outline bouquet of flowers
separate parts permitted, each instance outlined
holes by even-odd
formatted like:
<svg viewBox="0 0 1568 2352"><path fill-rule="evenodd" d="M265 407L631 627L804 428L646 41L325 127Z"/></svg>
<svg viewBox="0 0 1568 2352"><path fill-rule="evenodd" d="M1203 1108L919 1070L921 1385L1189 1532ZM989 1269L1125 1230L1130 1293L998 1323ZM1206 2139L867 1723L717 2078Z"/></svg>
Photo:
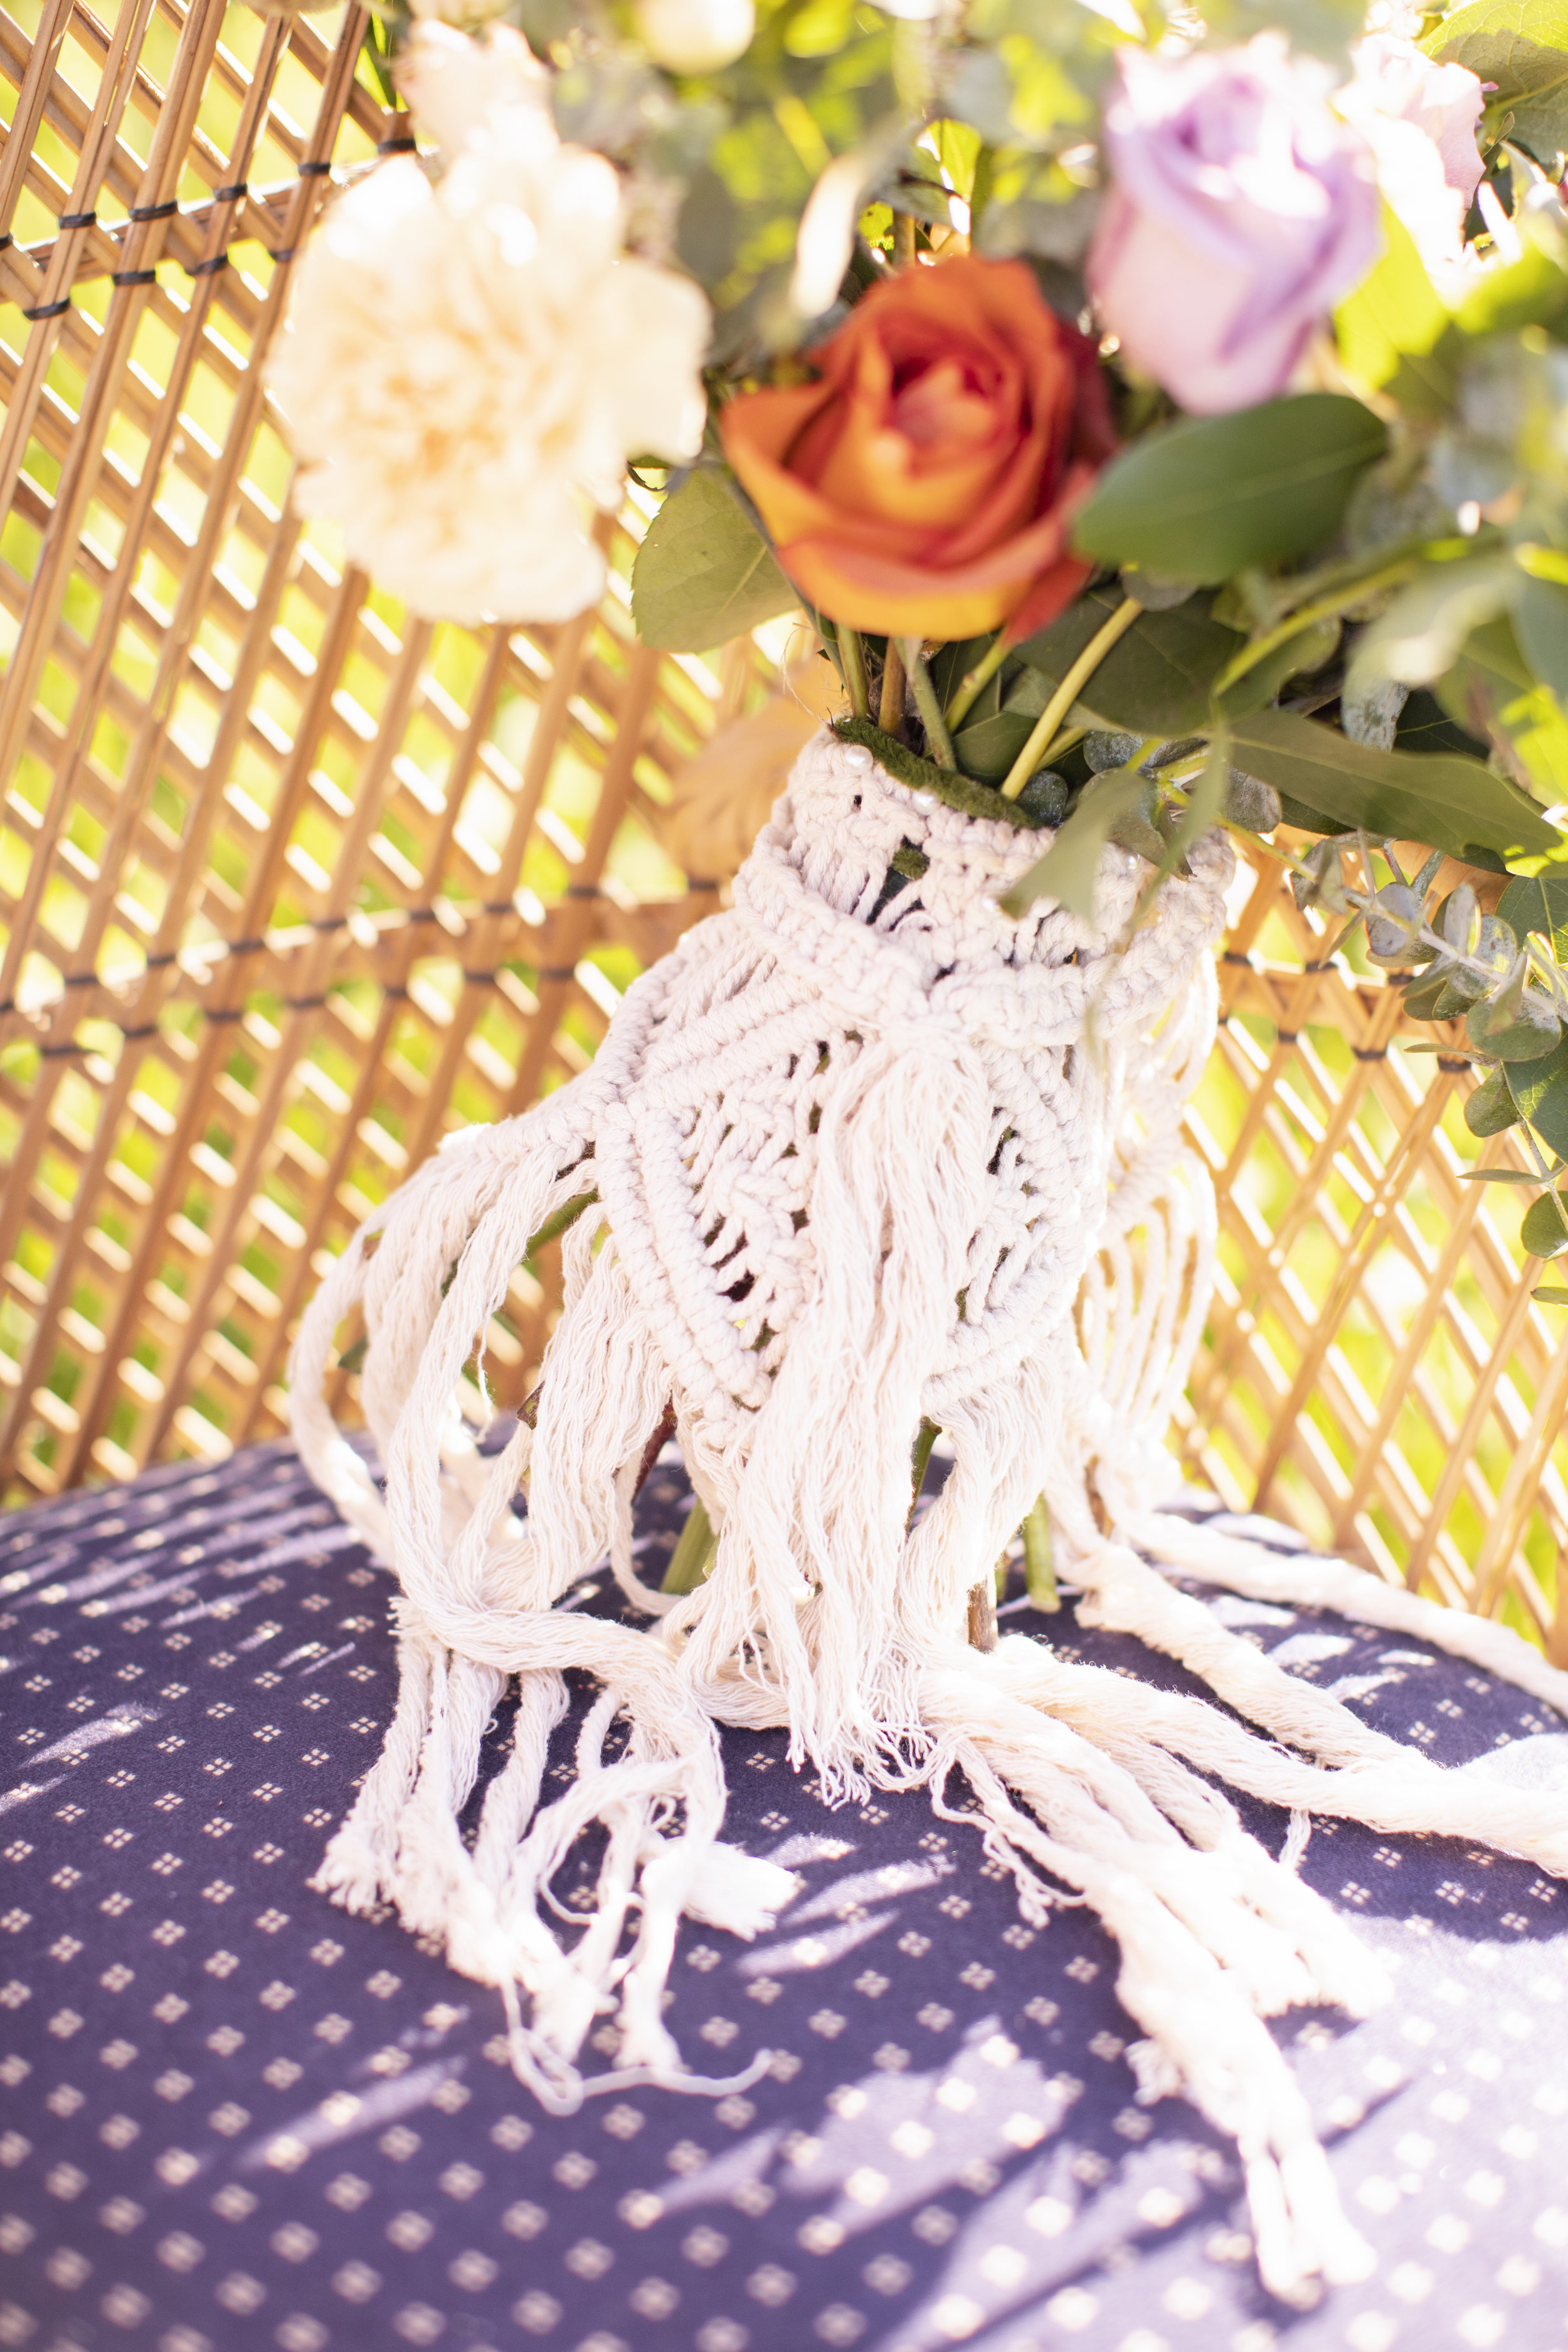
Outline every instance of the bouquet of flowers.
<svg viewBox="0 0 1568 2352"><path fill-rule="evenodd" d="M630 585L646 644L700 652L799 604L836 674L838 714L808 746L721 914L632 989L592 1069L519 1120L455 1139L370 1221L323 1285L296 1350L295 1423L306 1459L403 1580L403 1694L387 1745L321 1879L353 1906L387 1899L507 2001L514 2065L550 2105L680 2065L658 2001L679 1913L752 1934L784 1899L780 1872L723 1845L716 1721L784 1725L830 1794L963 1775L975 1820L1037 1922L1065 1881L1119 1937L1149 2097L1180 2086L1243 2144L1265 2278L1287 2295L1364 2262L1264 2016L1299 2000L1375 2000L1378 1972L1331 1913L1255 1842L1196 1766L1295 1810L1472 1835L1568 1868L1568 1837L1539 1800L1459 1783L1263 1660L1150 1564L1417 1631L1563 1704L1568 1682L1510 1636L1334 1563L1289 1563L1173 1515L1162 1433L1204 1318L1214 1206L1179 1121L1214 1028L1212 961L1237 831L1268 842L1294 880L1482 1073L1465 1114L1478 1136L1520 1126L1539 1186L1522 1236L1542 1259L1568 1250L1568 35L1559 14L1489 0L1424 16L1386 0L1222 0L1203 19L1161 0L429 0L379 20L373 57L419 138L339 195L304 260L273 382L302 463L297 491L388 589L433 618L565 619L605 584L591 519L637 483L658 499ZM1069 1575L1088 1612L1179 1656L1265 1733L995 1633L993 1563L1020 1528L1037 1601ZM481 1456L454 1400L513 1267L565 1234L566 1305L537 1391L500 1454ZM632 1567L631 1500L672 1434L698 1497L661 1591ZM384 1492L336 1435L321 1398L341 1323L357 1309ZM540 1911L563 1853L594 1820L610 1827L596 1912L572 1943ZM603 1681L570 1794L540 1806L545 1744L573 1665ZM519 1680L517 1747L470 1852L456 1831L496 1694ZM651 1633L552 1607L605 1552ZM617 2008L618 2066L585 2083L574 2062L597 2011ZM923 1518L910 1509L939 1433L952 1469Z"/></svg>

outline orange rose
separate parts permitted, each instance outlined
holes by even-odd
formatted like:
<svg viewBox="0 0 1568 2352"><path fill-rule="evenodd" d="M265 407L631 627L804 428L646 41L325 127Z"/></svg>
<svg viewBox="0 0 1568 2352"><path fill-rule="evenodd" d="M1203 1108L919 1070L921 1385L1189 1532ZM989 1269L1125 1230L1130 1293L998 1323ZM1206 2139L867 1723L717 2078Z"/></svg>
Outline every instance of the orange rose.
<svg viewBox="0 0 1568 2352"><path fill-rule="evenodd" d="M862 631L959 641L1011 623L1016 638L1046 625L1073 599L1092 568L1068 550L1070 515L1114 445L1094 343L1053 314L1026 265L965 257L908 269L867 292L844 327L810 355L821 373L812 383L740 395L723 412L721 429L726 454L773 539L781 564L811 604L832 619Z"/></svg>

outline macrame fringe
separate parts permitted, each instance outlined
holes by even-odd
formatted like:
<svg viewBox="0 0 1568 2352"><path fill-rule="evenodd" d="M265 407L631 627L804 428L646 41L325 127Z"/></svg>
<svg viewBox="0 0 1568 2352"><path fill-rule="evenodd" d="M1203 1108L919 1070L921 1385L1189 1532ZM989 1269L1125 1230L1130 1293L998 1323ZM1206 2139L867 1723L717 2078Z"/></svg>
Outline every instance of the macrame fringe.
<svg viewBox="0 0 1568 2352"><path fill-rule="evenodd" d="M998 901L1040 844L900 787L856 747L813 743L721 914L626 995L591 1069L521 1118L454 1137L353 1238L305 1316L290 1375L295 1435L316 1480L401 1580L400 1696L384 1747L315 1883L353 1911L385 1905L504 2000L514 2069L552 2113L634 2081L717 2093L753 2081L686 2074L661 2004L681 1915L748 1938L768 1930L795 1889L792 1874L725 1845L719 1723L784 1727L832 1801L881 1789L967 1781L987 1852L1013 1874L1026 1918L1086 1901L1117 1937L1143 2099L1183 2091L1241 2150L1264 2282L1289 2299L1370 2267L1266 2018L1314 2000L1365 2014L1389 1992L1376 1962L1296 1872L1312 1813L1476 1839L1568 1872L1568 1828L1542 1797L1435 1767L1267 1660L1155 1569L1353 1616L1438 1643L1568 1712L1568 1680L1502 1628L1434 1607L1343 1564L1281 1556L1172 1513L1179 1481L1161 1443L1200 1331L1214 1270L1214 1194L1180 1123L1215 1031L1213 943L1231 862L1220 836L1201 845L1142 929L1131 923L1147 869L1109 850L1098 929L1047 905L1015 921ZM1079 1620L1131 1633L1185 1664L1248 1722L1009 1636L985 1655L967 1644L967 1601L1043 1488L1060 1573L1082 1588ZM455 1402L531 1236L574 1212L536 1418L485 1459ZM669 1419L718 1545L707 1580L683 1598L649 1592L631 1559L631 1500ZM384 1495L334 1426L323 1398L338 1327L359 1312L368 1339L361 1397L385 1472ZM549 1737L564 1715L569 1668L598 1681L566 1791L541 1801ZM622 1590L656 1621L643 1633L553 1606L606 1555ZM458 1830L498 1696L517 1688L511 1755L488 1788L471 1847ZM953 1457L942 1494L910 1527L910 1446L924 1419L944 1431ZM580 1837L598 1824L605 1842L592 1909L564 1912L552 1885ZM1247 1832L1214 1779L1289 1809L1292 1828L1278 1861ZM582 2045L613 2016L614 2068L585 2077Z"/></svg>

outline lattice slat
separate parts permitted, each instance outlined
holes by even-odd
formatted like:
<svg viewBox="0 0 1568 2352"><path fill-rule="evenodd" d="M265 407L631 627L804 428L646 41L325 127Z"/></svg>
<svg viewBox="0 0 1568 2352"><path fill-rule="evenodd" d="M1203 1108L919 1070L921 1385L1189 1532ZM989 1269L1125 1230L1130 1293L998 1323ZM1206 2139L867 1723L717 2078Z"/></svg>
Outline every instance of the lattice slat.
<svg viewBox="0 0 1568 2352"><path fill-rule="evenodd" d="M1221 1277L1185 1412L1187 1460L1237 1505L1277 1511L1315 1539L1460 1606L1503 1612L1559 1655L1568 1655L1568 1611L1557 1571L1568 1532L1568 1444L1561 1435L1568 1389L1568 1341L1562 1312L1531 1299L1541 1268L1517 1246L1524 1192L1463 1182L1466 1169L1526 1164L1510 1134L1480 1144L1463 1125L1462 1106L1475 1080L1458 1051L1430 1053L1436 1032L1401 1021L1396 992L1340 954L1323 968L1323 920L1298 911L1277 866L1260 859L1254 887L1234 926L1221 970L1226 1020L1190 1124L1215 1176L1221 1209Z"/></svg>
<svg viewBox="0 0 1568 2352"><path fill-rule="evenodd" d="M602 611L560 629L462 631L413 624L287 510L288 458L260 369L281 314L289 259L332 182L369 161L391 125L356 71L363 14L341 16L329 42L306 20L132 0L110 26L68 5L0 23L0 58L21 135L0 153L0 199L16 239L0 255L0 462L16 482L0 566L7 667L0 696L6 793L0 847L0 1113L7 1180L0 1210L0 1450L19 1492L278 1431L288 1329L324 1255L450 1124L504 1114L584 1066L620 987L714 902L712 884L689 888L648 829L669 774L713 723L763 689L769 664L756 648L735 674L647 656L631 637L625 585L640 517L605 529L616 587ZM517 1319L496 1340L521 1374L543 1346L549 1301L538 1282L520 1276Z"/></svg>

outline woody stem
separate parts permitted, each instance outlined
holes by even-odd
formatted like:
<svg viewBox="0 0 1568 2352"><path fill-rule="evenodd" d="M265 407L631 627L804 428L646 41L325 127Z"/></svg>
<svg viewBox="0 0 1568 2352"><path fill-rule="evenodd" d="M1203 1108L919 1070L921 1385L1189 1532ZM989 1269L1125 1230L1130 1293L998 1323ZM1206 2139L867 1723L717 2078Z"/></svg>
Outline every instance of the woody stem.
<svg viewBox="0 0 1568 2352"><path fill-rule="evenodd" d="M904 712L904 667L896 641L889 636L881 681L878 724L882 732L896 736L900 732Z"/></svg>
<svg viewBox="0 0 1568 2352"><path fill-rule="evenodd" d="M1013 801L1019 797L1061 721L1095 670L1142 613L1143 607L1130 595L1119 605L1067 671L1001 786L1002 796Z"/></svg>
<svg viewBox="0 0 1568 2352"><path fill-rule="evenodd" d="M854 715L862 719L868 716L868 699L863 646L858 632L843 625L837 625L837 638L843 676Z"/></svg>

